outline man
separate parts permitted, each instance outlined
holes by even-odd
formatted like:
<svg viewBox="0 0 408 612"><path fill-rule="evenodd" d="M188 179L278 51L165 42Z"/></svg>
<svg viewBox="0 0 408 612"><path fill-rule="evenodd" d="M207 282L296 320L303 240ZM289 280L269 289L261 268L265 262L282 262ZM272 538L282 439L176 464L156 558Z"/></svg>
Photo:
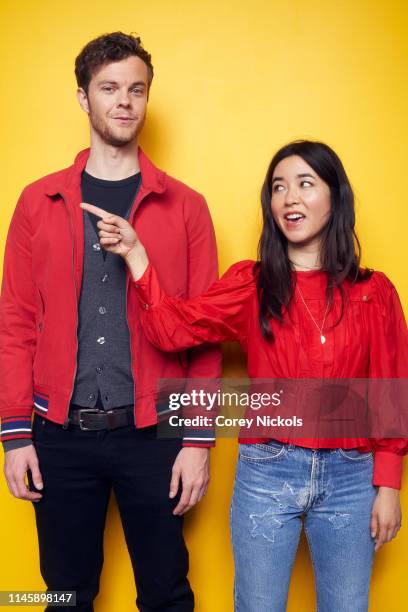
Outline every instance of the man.
<svg viewBox="0 0 408 612"><path fill-rule="evenodd" d="M49 590L76 590L77 610L92 610L103 561L103 532L110 491L114 489L134 570L138 596L136 602L141 611L166 610L182 612L194 610L194 598L187 578L188 556L182 534L182 515L205 494L209 477L209 447L213 445L212 432L184 431L184 440L158 438L156 428L159 413L167 407L155 402L158 378L219 377L220 355L214 346L186 354L162 354L147 342L139 324L139 307L126 259L101 247L96 217L79 206L84 200L130 221L144 242L168 294L186 297L202 293L217 277L215 238L205 198L155 167L138 146L153 75L151 59L138 38L119 32L101 36L87 44L76 59L79 105L89 116L91 147L79 154L71 167L45 177L25 188L15 209L7 238L1 299L0 347L2 439L5 451L5 475L12 495L35 503L42 575Z"/></svg>

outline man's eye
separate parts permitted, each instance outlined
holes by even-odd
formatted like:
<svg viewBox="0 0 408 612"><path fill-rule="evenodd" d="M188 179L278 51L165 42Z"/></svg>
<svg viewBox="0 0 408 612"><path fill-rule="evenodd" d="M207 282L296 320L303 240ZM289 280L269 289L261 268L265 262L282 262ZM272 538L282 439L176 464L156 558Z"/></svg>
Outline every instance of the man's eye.
<svg viewBox="0 0 408 612"><path fill-rule="evenodd" d="M141 95L143 94L143 90L141 89L135 89L134 88L133 93L137 95Z"/></svg>
<svg viewBox="0 0 408 612"><path fill-rule="evenodd" d="M114 91L113 90L113 88L109 86L106 86L102 87L102 90L108 92Z"/></svg>

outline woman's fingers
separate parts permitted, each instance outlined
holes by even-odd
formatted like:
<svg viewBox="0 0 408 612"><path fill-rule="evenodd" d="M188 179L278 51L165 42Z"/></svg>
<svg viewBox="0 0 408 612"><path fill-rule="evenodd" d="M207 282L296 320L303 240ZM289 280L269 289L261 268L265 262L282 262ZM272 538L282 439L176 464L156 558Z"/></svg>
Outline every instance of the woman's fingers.
<svg viewBox="0 0 408 612"><path fill-rule="evenodd" d="M103 219L114 216L116 216L101 208L91 204L82 202L81 204L80 202L80 207L89 212Z"/></svg>
<svg viewBox="0 0 408 612"><path fill-rule="evenodd" d="M104 237L106 238L101 238L100 241L101 246L117 245L120 241L121 240L119 236L119 238L111 237Z"/></svg>
<svg viewBox="0 0 408 612"><path fill-rule="evenodd" d="M101 218L97 223L99 241L100 245L108 250L125 258L133 248L137 247L144 250L132 225L125 219L117 215L112 214L97 206L86 203L80 203L81 208ZM147 263L147 256L142 261L146 268Z"/></svg>
<svg viewBox="0 0 408 612"><path fill-rule="evenodd" d="M376 538L378 529L378 518L377 513L373 512L371 518L371 522L370 526L371 530L371 536L372 538Z"/></svg>
<svg viewBox="0 0 408 612"><path fill-rule="evenodd" d="M101 208L91 204L87 203L80 203L80 207L89 212L99 217L106 223L114 224L120 228L124 228L127 227L128 223L126 220L119 216L108 212Z"/></svg>
<svg viewBox="0 0 408 612"><path fill-rule="evenodd" d="M100 231L99 232L99 237L102 238L113 238L120 239L121 237L120 233L107 231L102 230Z"/></svg>
<svg viewBox="0 0 408 612"><path fill-rule="evenodd" d="M109 232L120 233L120 228L116 225L113 223L108 223L101 220L97 222L97 225L98 229L107 231Z"/></svg>

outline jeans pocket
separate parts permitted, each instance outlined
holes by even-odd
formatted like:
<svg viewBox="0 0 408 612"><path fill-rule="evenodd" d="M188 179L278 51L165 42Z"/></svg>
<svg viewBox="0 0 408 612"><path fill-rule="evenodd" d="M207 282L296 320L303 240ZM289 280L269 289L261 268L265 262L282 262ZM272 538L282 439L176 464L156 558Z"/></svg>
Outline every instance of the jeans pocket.
<svg viewBox="0 0 408 612"><path fill-rule="evenodd" d="M372 451L366 452L367 451L361 452L356 448L352 449L345 449L339 448L340 456L349 461L354 461L352 462L360 461L364 461L368 460L373 459L373 455Z"/></svg>
<svg viewBox="0 0 408 612"><path fill-rule="evenodd" d="M239 444L239 458L244 461L251 462L257 462L262 463L275 460L283 457L286 451L287 444L285 444L276 440L271 440L266 443L261 443Z"/></svg>

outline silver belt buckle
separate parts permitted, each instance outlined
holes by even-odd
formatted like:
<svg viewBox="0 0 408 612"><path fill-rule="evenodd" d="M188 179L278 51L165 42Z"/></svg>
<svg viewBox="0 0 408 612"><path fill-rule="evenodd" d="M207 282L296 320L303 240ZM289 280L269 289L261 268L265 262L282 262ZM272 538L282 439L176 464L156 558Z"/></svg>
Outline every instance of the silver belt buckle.
<svg viewBox="0 0 408 612"><path fill-rule="evenodd" d="M88 413L97 414L100 412L99 410L94 408L89 408L91 409L82 409L78 410L78 418L79 416L78 422L81 430L87 431L92 430L91 428L87 428L87 427L83 425L82 414L83 413Z"/></svg>

